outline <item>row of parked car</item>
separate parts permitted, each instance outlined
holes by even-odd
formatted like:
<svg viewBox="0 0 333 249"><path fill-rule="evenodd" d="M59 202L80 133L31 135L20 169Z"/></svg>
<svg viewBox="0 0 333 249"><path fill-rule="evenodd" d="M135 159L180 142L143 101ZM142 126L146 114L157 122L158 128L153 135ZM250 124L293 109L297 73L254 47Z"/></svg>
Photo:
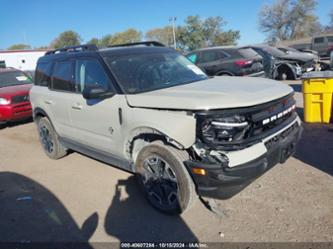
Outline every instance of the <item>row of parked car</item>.
<svg viewBox="0 0 333 249"><path fill-rule="evenodd" d="M321 61L315 51L307 51L303 52L290 47L274 47L267 45L252 45L254 46L236 47L231 46L227 47L214 47L201 49L191 52L186 55L188 59L199 67L209 76L248 76L263 77L281 80L294 80L298 78L305 72L316 70L325 70L329 68L329 65ZM23 72L14 68L0 68L0 126L9 121L15 121L31 117L31 106L29 100L29 91L33 82L33 75L27 72Z"/></svg>
<svg viewBox="0 0 333 249"><path fill-rule="evenodd" d="M234 76L264 76L268 78L282 80L294 80L300 77L303 73L316 70L325 70L329 69L329 64L320 61L318 56L314 51L308 52L302 52L293 48L287 47L274 47L267 45L250 45L252 46L238 47L218 47L206 48L190 52L190 53L185 56L211 76L221 75Z"/></svg>

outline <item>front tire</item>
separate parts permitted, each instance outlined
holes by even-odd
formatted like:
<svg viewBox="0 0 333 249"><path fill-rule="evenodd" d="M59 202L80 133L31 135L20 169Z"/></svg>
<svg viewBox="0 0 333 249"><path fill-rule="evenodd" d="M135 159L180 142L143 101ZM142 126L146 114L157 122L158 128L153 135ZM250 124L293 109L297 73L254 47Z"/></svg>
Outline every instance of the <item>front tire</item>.
<svg viewBox="0 0 333 249"><path fill-rule="evenodd" d="M137 171L137 179L143 190L148 201L153 207L162 212L171 214L182 213L189 209L193 202L196 196L195 187L193 181L184 165L184 161L189 159L188 152L179 150L171 146L165 145L162 143L155 143L146 146L139 152L136 163Z"/></svg>
<svg viewBox="0 0 333 249"><path fill-rule="evenodd" d="M37 120L37 125L39 134L40 142L47 156L52 159L59 159L67 155L67 150L59 141L58 135L57 134L48 118L44 117Z"/></svg>

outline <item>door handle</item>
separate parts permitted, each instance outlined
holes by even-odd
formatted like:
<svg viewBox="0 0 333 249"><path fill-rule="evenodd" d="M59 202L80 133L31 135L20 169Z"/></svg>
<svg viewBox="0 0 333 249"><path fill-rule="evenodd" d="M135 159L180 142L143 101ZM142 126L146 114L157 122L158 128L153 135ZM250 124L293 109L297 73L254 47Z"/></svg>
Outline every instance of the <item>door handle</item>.
<svg viewBox="0 0 333 249"><path fill-rule="evenodd" d="M54 103L50 100L45 100L44 103L50 105Z"/></svg>
<svg viewBox="0 0 333 249"><path fill-rule="evenodd" d="M73 104L72 109L77 110L82 110L82 105L80 104L76 104L78 105L74 105Z"/></svg>

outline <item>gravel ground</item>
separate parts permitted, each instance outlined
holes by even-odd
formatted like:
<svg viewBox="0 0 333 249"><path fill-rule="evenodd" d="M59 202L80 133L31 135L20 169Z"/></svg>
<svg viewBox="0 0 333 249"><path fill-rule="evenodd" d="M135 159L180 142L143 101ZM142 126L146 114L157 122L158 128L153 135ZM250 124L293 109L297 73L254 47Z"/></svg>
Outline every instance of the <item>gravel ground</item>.
<svg viewBox="0 0 333 249"><path fill-rule="evenodd" d="M229 200L216 202L225 213L223 217L218 216L206 209L199 200L188 212L181 216L167 216L156 211L150 207L137 189L133 177L127 173L77 153L73 153L63 159L54 161L47 158L39 145L36 129L32 122L20 123L0 130L0 241L18 241L22 242L39 241L81 241L98 242L121 241L191 241L214 242L314 242L333 241L333 132L325 125L305 125L305 131L295 156L291 158L283 165L278 165L261 177L239 194ZM300 82L286 82L293 86L296 92L298 111L302 114L302 103Z"/></svg>

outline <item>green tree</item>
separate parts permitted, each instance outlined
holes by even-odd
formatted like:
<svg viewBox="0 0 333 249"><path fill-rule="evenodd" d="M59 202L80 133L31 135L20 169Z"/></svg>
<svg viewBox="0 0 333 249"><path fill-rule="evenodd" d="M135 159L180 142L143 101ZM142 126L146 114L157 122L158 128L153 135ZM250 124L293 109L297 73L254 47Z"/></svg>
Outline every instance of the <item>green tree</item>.
<svg viewBox="0 0 333 249"><path fill-rule="evenodd" d="M98 46L100 41L98 40L100 39L93 37L95 38L90 39L87 43L88 44L93 44L97 46Z"/></svg>
<svg viewBox="0 0 333 249"><path fill-rule="evenodd" d="M177 27L177 34L176 32L177 42L178 46L183 50L193 50L205 46L203 29L202 28L202 21L201 21L199 16L188 16L185 21L185 25Z"/></svg>
<svg viewBox="0 0 333 249"><path fill-rule="evenodd" d="M52 41L50 45L51 48L58 49L63 47L70 46L80 45L82 40L82 39L79 34L73 31L69 30L69 31L62 32L59 36Z"/></svg>
<svg viewBox="0 0 333 249"><path fill-rule="evenodd" d="M131 28L121 32L115 33L115 34L111 36L110 43L109 45L123 44L128 43L137 42L141 41L142 37L142 33L132 28Z"/></svg>
<svg viewBox="0 0 333 249"><path fill-rule="evenodd" d="M31 46L26 44L14 44L12 45L6 49L10 50L22 50L31 49Z"/></svg>
<svg viewBox="0 0 333 249"><path fill-rule="evenodd" d="M110 35L106 35L102 37L99 41L98 45L100 46L98 47L106 47L110 45L111 45L111 41L112 35L108 34Z"/></svg>
<svg viewBox="0 0 333 249"><path fill-rule="evenodd" d="M314 12L316 8L317 4L317 0L277 0L272 4L263 6L259 14L259 29L263 32L268 34L268 41L277 40L281 40L296 39L305 37L313 35L313 34L320 33L322 29Z"/></svg>
<svg viewBox="0 0 333 249"><path fill-rule="evenodd" d="M49 49L49 47L47 46L38 46L40 47L35 47L35 49L41 49L46 50L44 49Z"/></svg>
<svg viewBox="0 0 333 249"><path fill-rule="evenodd" d="M146 32L145 37L148 40L158 41L168 46L172 46L173 44L173 33L172 26L164 26L166 27L152 29Z"/></svg>
<svg viewBox="0 0 333 249"><path fill-rule="evenodd" d="M218 17L210 17L204 20L202 25L203 27L203 32L206 46L210 46L231 45L235 45L237 40L240 38L240 32L231 30L226 31L222 31L222 27L226 25L227 21L224 21L222 17L216 16Z"/></svg>
<svg viewBox="0 0 333 249"><path fill-rule="evenodd" d="M176 32L177 42L178 46L183 50L192 50L204 47L211 46L231 45L235 45L240 37L239 31L229 30L224 32L223 28L226 24L222 17L210 17L206 19L202 19L198 16L188 16L185 21L185 25L177 27L177 34Z"/></svg>
<svg viewBox="0 0 333 249"><path fill-rule="evenodd" d="M120 44L135 42L141 41L142 36L141 32L138 31L132 28L131 28L122 32L118 32L114 34L109 34L104 36L99 40L98 41L98 46L101 47L105 47L113 45Z"/></svg>

